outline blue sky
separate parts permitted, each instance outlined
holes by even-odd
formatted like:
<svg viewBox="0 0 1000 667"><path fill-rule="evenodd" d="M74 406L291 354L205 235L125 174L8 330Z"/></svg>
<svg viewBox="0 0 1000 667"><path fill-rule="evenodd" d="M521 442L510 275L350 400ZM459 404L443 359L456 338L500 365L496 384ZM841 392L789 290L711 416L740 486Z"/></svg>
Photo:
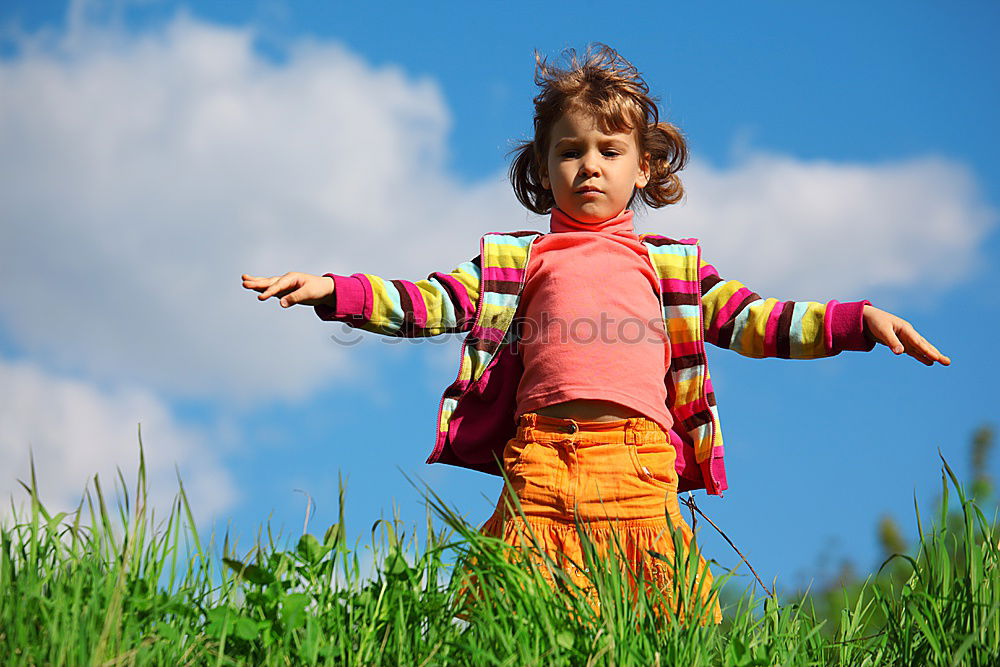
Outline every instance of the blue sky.
<svg viewBox="0 0 1000 667"><path fill-rule="evenodd" d="M89 474L134 468L139 421L158 500L172 496L175 463L192 491L200 521L251 539L267 518L293 536L302 528L306 492L318 504L311 526L320 531L335 518L338 474L346 476L348 530L360 537L395 504L406 525L423 525L424 509L402 473L425 480L474 523L487 519L499 482L479 473L426 464L439 395L456 373L458 341L335 343L343 333L304 310L259 303L236 282L240 273L361 272L416 279L472 258L484 230L545 228L546 222L519 209L503 178L506 151L530 131L533 49L549 55L596 40L611 44L637 65L692 148L685 203L638 218L639 230L701 238L705 254L723 273L780 298L868 299L910 320L955 361L952 367L930 369L882 350L813 362L759 361L712 349L710 359L726 436L730 489L722 499L699 496L699 504L739 544L763 577L791 590L847 556L864 568L877 565L875 522L889 512L913 534L913 499L931 503L940 485L939 449L959 471L968 471L968 438L979 424L996 422L997 355L989 342L999 322L997 225L1000 185L994 115L1000 105L995 38L1000 12L994 3L844 3L828 6L779 3L639 3L630 15L609 15L605 3L377 4L309 2L6 2L0 10L0 255L0 382L5 395L0 432L0 492L14 493L33 447L44 491L54 505L73 503ZM720 539L702 530L705 554L731 566L737 558Z"/></svg>

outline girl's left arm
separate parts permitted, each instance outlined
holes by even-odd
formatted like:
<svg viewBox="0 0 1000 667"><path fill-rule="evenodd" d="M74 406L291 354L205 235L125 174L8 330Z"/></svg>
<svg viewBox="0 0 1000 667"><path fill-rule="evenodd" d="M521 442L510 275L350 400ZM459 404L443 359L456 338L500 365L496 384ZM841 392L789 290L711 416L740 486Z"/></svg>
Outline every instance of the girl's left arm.
<svg viewBox="0 0 1000 667"><path fill-rule="evenodd" d="M701 295L705 339L712 344L755 358L771 357L805 359L828 357L846 350L870 351L877 342L885 344L897 354L907 352L928 366L935 361L947 365L951 362L915 331L913 327L899 317L873 307L868 301L848 302L779 301L773 298L763 298L737 280L723 280L712 265L702 261L700 267Z"/></svg>

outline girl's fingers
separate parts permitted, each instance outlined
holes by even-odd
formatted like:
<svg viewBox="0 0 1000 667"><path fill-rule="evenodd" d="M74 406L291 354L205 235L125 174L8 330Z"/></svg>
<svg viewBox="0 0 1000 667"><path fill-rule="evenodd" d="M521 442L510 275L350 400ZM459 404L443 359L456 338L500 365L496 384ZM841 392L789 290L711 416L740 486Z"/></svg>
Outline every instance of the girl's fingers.
<svg viewBox="0 0 1000 667"><path fill-rule="evenodd" d="M255 290L259 292L264 290L269 286L277 279L276 277L264 278L265 277L249 276L248 274L244 274L242 279L244 288Z"/></svg>
<svg viewBox="0 0 1000 667"><path fill-rule="evenodd" d="M932 348L934 352L930 353L925 353L925 355L932 363L936 361L941 364L946 366L951 364L950 358L944 355L935 349Z"/></svg>
<svg viewBox="0 0 1000 667"><path fill-rule="evenodd" d="M292 291L279 300L281 307L286 308L300 303L307 304L314 302L315 295L308 285L298 285L296 290Z"/></svg>
<svg viewBox="0 0 1000 667"><path fill-rule="evenodd" d="M936 347L929 343L927 343L928 352L925 352L927 356L933 360L946 365L950 365L950 359L939 351Z"/></svg>
<svg viewBox="0 0 1000 667"><path fill-rule="evenodd" d="M907 334L910 338L908 347L914 351L907 351L919 360L928 365L932 365L936 361L944 365L950 365L950 359L944 355L932 344L910 327L908 331L901 332Z"/></svg>
<svg viewBox="0 0 1000 667"><path fill-rule="evenodd" d="M258 299L263 301L273 296L279 297L279 305L284 308L297 304L308 304L319 303L322 298L332 293L333 284L321 285L324 281L316 276L297 272L290 272L281 276L265 278L243 274L244 286L259 292Z"/></svg>
<svg viewBox="0 0 1000 667"><path fill-rule="evenodd" d="M905 347L900 341L895 332L891 327L887 327L885 330L881 331L880 339L893 353L898 355L901 354L905 351Z"/></svg>
<svg viewBox="0 0 1000 667"><path fill-rule="evenodd" d="M300 289L292 291L282 297L279 301L279 305L283 308L287 308L295 304L301 295L299 294L302 290L301 287Z"/></svg>
<svg viewBox="0 0 1000 667"><path fill-rule="evenodd" d="M919 348L921 354L932 362L934 361L941 360L943 356L934 346L924 340Z"/></svg>
<svg viewBox="0 0 1000 667"><path fill-rule="evenodd" d="M270 297L288 290L294 287L294 281L290 278L286 276L282 276L282 277L275 279L273 283L263 292L257 297L261 300L265 300Z"/></svg>
<svg viewBox="0 0 1000 667"><path fill-rule="evenodd" d="M926 365L930 366L937 362L946 366L951 364L950 359L941 353L937 348L924 338L906 321L889 313L865 306L865 324L870 334L879 342L887 346L894 354L899 355L905 353Z"/></svg>

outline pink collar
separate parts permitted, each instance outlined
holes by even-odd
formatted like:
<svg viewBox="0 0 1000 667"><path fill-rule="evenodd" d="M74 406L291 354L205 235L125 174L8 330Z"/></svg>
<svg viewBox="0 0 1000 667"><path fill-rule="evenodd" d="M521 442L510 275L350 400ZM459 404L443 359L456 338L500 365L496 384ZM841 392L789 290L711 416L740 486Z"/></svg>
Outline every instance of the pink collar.
<svg viewBox="0 0 1000 667"><path fill-rule="evenodd" d="M579 231L597 232L635 236L633 225L633 211L627 209L617 216L599 223L584 223L576 220L556 207L551 210L550 225L551 233Z"/></svg>

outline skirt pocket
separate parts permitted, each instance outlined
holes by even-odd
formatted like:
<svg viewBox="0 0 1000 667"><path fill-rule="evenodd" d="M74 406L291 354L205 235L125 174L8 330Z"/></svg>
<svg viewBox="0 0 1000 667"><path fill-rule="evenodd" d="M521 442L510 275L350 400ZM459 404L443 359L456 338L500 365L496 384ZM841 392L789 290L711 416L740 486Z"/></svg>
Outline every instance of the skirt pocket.
<svg viewBox="0 0 1000 667"><path fill-rule="evenodd" d="M539 446L534 440L525 441L515 438L511 438L505 446L503 457L504 461L504 467L508 474L512 476L521 470L530 459L532 451Z"/></svg>
<svg viewBox="0 0 1000 667"><path fill-rule="evenodd" d="M626 445L637 476L643 481L657 486L666 490L676 490L678 483L675 467L675 453L672 447L665 449L640 444L636 445Z"/></svg>

